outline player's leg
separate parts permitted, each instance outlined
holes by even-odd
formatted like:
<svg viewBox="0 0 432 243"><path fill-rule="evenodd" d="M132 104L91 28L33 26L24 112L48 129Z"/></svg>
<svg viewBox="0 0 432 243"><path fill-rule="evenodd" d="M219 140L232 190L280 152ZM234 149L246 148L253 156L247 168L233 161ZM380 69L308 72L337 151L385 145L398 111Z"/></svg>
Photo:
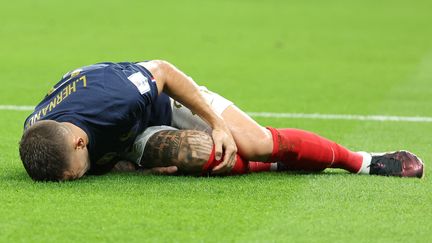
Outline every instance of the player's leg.
<svg viewBox="0 0 432 243"><path fill-rule="evenodd" d="M264 128L258 124L246 114L233 105L225 110L222 115L229 127L239 148L240 154L246 158L251 160L268 161L282 161L287 170L295 170L318 171L331 167L345 169L351 172L357 172L360 170L363 160L362 154L353 152L334 142L310 132L297 129L284 129Z"/></svg>
<svg viewBox="0 0 432 243"><path fill-rule="evenodd" d="M240 155L244 158L251 161L281 162L285 165L286 169L298 170L319 171L332 166L339 168L346 169L352 172L358 172L362 164L362 155L352 152L341 146L333 142L312 133L300 130L292 129L275 129L262 127L251 118L223 97L202 87L202 94L210 104L216 113L220 114L224 119L231 131L237 146ZM185 107L180 104L173 101L172 105L173 113L173 126L183 129L198 129L210 133L210 129L207 124Z"/></svg>
<svg viewBox="0 0 432 243"><path fill-rule="evenodd" d="M298 129L277 129L268 127L273 141L271 153L256 147L261 145L263 142L270 143L264 135L264 130L244 113L234 106L229 106L222 114L232 132L240 151L247 152L252 150L251 156L256 156L261 159L266 156L270 155L266 161L281 161L287 170L295 170L320 171L326 168L341 168L353 173L394 176L413 177L418 177L420 178L424 176L424 164L417 156L407 151L400 151L378 154L373 154L362 152L357 153L349 150L341 145L311 132ZM262 142L256 143L254 137L262 139ZM264 152L265 154L255 155L254 151ZM254 158L243 155L246 158L252 159ZM249 134L246 136L241 134Z"/></svg>
<svg viewBox="0 0 432 243"><path fill-rule="evenodd" d="M424 168L421 160L411 153L407 152L399 152L377 156L373 156L368 153L358 153L351 151L337 143L313 133L298 129L277 129L269 127L266 129L258 124L246 114L236 107L229 101L222 97L205 89L203 94L216 112L222 115L232 133L238 147L240 155L249 160L274 162L275 161L282 162L288 170L296 170L319 171L329 168L341 168L353 173L377 174L386 175L413 176L422 177ZM175 122L176 117L183 115L182 123L177 124L182 128L186 128L192 124L197 124L195 120L200 118L186 111L188 109L178 104L173 106L173 119Z"/></svg>

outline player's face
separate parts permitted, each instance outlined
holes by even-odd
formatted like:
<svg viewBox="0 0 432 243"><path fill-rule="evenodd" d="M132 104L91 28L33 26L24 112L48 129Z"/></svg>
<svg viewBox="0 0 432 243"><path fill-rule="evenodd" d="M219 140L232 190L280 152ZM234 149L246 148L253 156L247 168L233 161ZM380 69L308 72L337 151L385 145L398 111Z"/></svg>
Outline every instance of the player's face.
<svg viewBox="0 0 432 243"><path fill-rule="evenodd" d="M68 170L65 174L66 180L72 180L81 178L88 170L90 166L90 163L87 150L85 147L85 149L72 151L71 155L70 156L70 166Z"/></svg>
<svg viewBox="0 0 432 243"><path fill-rule="evenodd" d="M69 169L65 173L65 180L71 180L78 179L86 173L90 167L90 162L87 148L83 138L80 137L69 131L66 135L65 139L67 143L67 150L69 154Z"/></svg>

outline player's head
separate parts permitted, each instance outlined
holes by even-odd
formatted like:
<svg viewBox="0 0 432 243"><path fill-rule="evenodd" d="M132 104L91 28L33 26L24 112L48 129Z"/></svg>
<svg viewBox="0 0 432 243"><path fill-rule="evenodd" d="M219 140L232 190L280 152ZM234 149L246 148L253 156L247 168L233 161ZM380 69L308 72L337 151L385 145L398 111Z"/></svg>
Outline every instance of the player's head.
<svg viewBox="0 0 432 243"><path fill-rule="evenodd" d="M76 134L71 128L63 123L48 120L38 122L26 130L21 138L19 150L21 159L27 172L33 180L40 181L58 181L76 179L80 178L88 169L90 164L88 153L84 139Z"/></svg>

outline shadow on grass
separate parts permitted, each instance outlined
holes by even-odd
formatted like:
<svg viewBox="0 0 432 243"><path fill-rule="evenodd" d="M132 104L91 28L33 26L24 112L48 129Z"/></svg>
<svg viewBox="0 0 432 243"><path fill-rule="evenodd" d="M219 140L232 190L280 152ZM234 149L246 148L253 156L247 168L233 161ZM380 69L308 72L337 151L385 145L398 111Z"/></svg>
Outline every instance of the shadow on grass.
<svg viewBox="0 0 432 243"><path fill-rule="evenodd" d="M202 176L180 175L143 175L139 173L122 173L120 172L112 173L102 176L87 176L85 177L87 181L93 181L116 182L125 181L123 182L152 183L192 183L211 182L242 181L246 182L261 181L270 181L291 180L296 181L303 180L307 180L319 178L339 178L353 176L357 176L341 170L330 170L323 172L288 171L280 172L270 172L252 173L243 175L225 176Z"/></svg>
<svg viewBox="0 0 432 243"><path fill-rule="evenodd" d="M292 179L307 179L319 177L336 177L338 178L352 175L342 170L327 170L322 172L293 171L273 172L249 173L251 174L228 176L203 176L181 175L144 175L138 172L113 172L100 176L88 175L78 180L62 182L60 183L85 183L104 182L117 183L135 181L156 181L160 183L164 181L170 182L179 181L200 181L204 180L219 181L224 181L229 180L233 181L242 180L269 180ZM57 182L33 182L24 170L15 169L1 174L0 177L0 181L12 183L27 183L31 182L36 183L59 183Z"/></svg>

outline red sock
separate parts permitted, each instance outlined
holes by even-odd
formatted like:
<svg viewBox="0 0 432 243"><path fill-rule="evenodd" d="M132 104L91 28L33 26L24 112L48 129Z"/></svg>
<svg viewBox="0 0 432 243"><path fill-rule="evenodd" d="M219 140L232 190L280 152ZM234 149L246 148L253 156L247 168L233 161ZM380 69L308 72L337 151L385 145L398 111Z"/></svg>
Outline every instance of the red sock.
<svg viewBox="0 0 432 243"><path fill-rule="evenodd" d="M289 170L320 171L330 167L335 168L342 168L355 173L359 171L362 164L363 158L360 154L353 152L334 142L310 132L296 129L277 129L268 127L272 134L273 138L273 151L270 160L283 162Z"/></svg>
<svg viewBox="0 0 432 243"><path fill-rule="evenodd" d="M236 158L236 162L229 175L236 175L245 174L249 172L249 161L245 160L242 158L237 154ZM202 175L206 175L211 172L213 168L220 164L223 161L217 161L215 158L215 149L213 146L209 159L202 169Z"/></svg>
<svg viewBox="0 0 432 243"><path fill-rule="evenodd" d="M249 161L249 171L252 172L260 172L271 171L271 167L272 163L257 162Z"/></svg>

